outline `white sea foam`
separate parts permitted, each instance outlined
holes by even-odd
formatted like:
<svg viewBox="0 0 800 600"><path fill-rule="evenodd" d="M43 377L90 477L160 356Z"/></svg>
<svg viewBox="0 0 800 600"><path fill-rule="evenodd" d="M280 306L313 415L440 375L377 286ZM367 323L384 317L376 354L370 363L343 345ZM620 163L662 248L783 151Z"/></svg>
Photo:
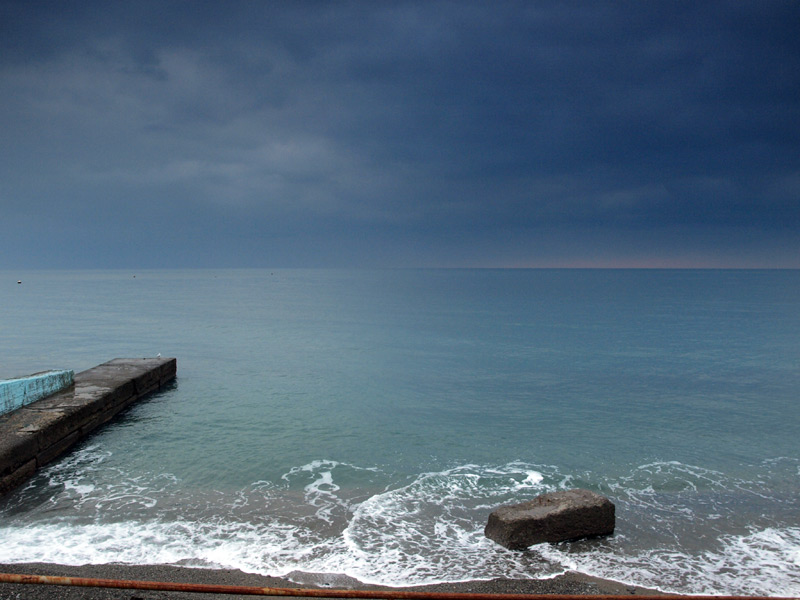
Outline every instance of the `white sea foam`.
<svg viewBox="0 0 800 600"><path fill-rule="evenodd" d="M291 528L256 528L243 523L199 523L193 522L151 523L125 522L98 524L76 525L64 523L21 528L6 528L2 530L4 543L0 547L0 562L19 562L40 561L64 564L99 564L114 563L137 564L170 564L224 568L240 568L247 571L284 575L303 562L303 556L312 553L311 549L295 537Z"/></svg>
<svg viewBox="0 0 800 600"><path fill-rule="evenodd" d="M602 550L583 552L570 552L560 545L543 545L537 548L547 559L562 563L570 569L591 575L676 593L776 596L795 596L800 594L800 528L790 528L779 530L770 528L745 535L723 537L715 550L707 550L695 555L673 549L652 549L631 554Z"/></svg>
<svg viewBox="0 0 800 600"><path fill-rule="evenodd" d="M543 475L537 471L529 471L524 481L522 482L521 487L529 486L533 487L539 484L543 481Z"/></svg>
<svg viewBox="0 0 800 600"><path fill-rule="evenodd" d="M343 536L351 559L346 567L346 574L366 582L400 585L466 580L479 578L549 576L562 572L560 566L545 563L535 556L508 552L488 541L483 535L485 507L493 497L504 496L518 487L521 473L508 470L483 471L475 464L441 472L424 474L407 486L373 496L358 506Z"/></svg>
<svg viewBox="0 0 800 600"><path fill-rule="evenodd" d="M91 484L77 484L73 482L65 482L65 489L74 491L77 495L83 496L87 495L91 493L95 490L95 486Z"/></svg>
<svg viewBox="0 0 800 600"><path fill-rule="evenodd" d="M614 537L571 544L535 546L529 552L510 552L482 536L487 515L496 505L521 501L542 492L588 483L592 474L569 474L550 466L513 463L497 466L468 465L420 475L408 482L379 471L332 461L315 461L291 470L281 478L282 484L261 481L241 490L214 492L183 489L176 479L163 475L105 478L93 475L107 457L93 450L66 470L45 472L45 492L32 486L5 507L0 528L0 562L19 562L167 564L241 569L245 571L302 578L297 572L347 575L365 582L397 586L500 577L549 578L569 569L616 580L682 593L795 595L800 593L800 528L791 522L792 502L760 485L678 463L654 463L633 469L629 474L603 484L617 505L618 529ZM749 502L770 519L753 519ZM33 506L22 511L26 495Z"/></svg>

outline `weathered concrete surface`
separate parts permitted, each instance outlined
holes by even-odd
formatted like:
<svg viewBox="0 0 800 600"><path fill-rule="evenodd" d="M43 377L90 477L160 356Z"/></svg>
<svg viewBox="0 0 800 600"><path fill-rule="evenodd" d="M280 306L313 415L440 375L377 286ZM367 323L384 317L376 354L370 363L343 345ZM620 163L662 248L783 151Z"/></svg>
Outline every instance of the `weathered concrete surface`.
<svg viewBox="0 0 800 600"><path fill-rule="evenodd" d="M17 378L0 380L0 416L8 413L67 388L74 383L74 372L70 370L52 370Z"/></svg>
<svg viewBox="0 0 800 600"><path fill-rule="evenodd" d="M118 358L75 375L73 386L0 417L0 495L5 494L29 478L36 470L64 453L72 446L134 402L164 386L175 378L177 365L176 358L158 358L128 359Z"/></svg>
<svg viewBox="0 0 800 600"><path fill-rule="evenodd" d="M548 542L552 543L582 538L613 534L615 524L615 506L606 497L584 489L574 489L540 495L530 501L519 504L503 506L497 509L490 514L485 530L486 537L509 549L520 550L537 543Z"/></svg>

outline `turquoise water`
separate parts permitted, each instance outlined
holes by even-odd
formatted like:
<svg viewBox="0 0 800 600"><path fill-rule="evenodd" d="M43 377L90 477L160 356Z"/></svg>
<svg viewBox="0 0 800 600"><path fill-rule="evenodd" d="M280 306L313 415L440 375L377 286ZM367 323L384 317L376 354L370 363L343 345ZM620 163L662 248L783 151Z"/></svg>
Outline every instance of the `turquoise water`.
<svg viewBox="0 0 800 600"><path fill-rule="evenodd" d="M131 562L236 568L304 580L306 573L350 575L364 581L398 585L506 576L547 578L568 568L673 592L800 594L800 271L540 270L192 270L0 273L0 378L54 368L82 370L114 357L177 356L179 377L174 386L140 404L0 503L0 562ZM493 506L576 485L606 493L617 505L617 532L612 538L509 552L483 539L482 529Z"/></svg>

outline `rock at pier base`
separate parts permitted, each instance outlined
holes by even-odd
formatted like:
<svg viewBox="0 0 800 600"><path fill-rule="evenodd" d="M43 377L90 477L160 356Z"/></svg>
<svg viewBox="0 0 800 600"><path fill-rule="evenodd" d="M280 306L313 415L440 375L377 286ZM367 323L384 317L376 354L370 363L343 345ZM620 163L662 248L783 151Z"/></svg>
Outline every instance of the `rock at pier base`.
<svg viewBox="0 0 800 600"><path fill-rule="evenodd" d="M538 543L547 542L551 543L612 534L615 526L615 505L603 496L584 489L574 489L540 495L532 500L521 504L502 506L491 513L485 528L485 536L508 549L521 550Z"/></svg>

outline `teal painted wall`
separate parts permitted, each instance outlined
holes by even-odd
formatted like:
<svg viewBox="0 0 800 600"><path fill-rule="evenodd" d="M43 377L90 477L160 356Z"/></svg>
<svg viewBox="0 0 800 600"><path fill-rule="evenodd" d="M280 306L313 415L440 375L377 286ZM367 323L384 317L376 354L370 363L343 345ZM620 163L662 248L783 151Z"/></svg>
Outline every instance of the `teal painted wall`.
<svg viewBox="0 0 800 600"><path fill-rule="evenodd" d="M74 370L54 370L14 379L0 380L0 415L8 413L73 385L74 381Z"/></svg>

